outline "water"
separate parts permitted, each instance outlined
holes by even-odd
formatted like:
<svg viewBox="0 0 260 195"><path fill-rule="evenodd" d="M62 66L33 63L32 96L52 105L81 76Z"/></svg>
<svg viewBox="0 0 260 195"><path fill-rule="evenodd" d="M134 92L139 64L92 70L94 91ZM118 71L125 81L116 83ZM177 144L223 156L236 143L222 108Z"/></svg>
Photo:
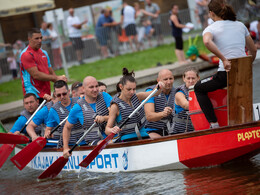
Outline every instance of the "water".
<svg viewBox="0 0 260 195"><path fill-rule="evenodd" d="M102 174L83 172L78 173L72 172L63 172L56 178L52 180L37 181L37 177L43 172L26 168L21 172L8 160L0 170L0 194L141 194L139 195L148 194L219 194L260 194L260 153L253 158L241 161L238 161L220 166L208 168L155 172L122 173L106 174ZM258 85L260 77L260 59L254 65L253 86L254 103L260 102L260 87ZM203 72L205 76L215 70Z"/></svg>

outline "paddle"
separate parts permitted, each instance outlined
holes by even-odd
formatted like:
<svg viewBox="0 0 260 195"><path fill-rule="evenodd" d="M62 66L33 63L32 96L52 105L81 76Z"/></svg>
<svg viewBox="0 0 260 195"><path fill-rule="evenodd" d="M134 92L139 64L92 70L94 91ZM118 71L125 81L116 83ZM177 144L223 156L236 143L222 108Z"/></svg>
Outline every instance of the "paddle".
<svg viewBox="0 0 260 195"><path fill-rule="evenodd" d="M22 170L42 149L46 144L47 143L47 139L43 137L38 137L38 138L29 144L23 149L18 153L10 159L18 169ZM51 135L67 120L68 116L62 121L51 131L50 135Z"/></svg>
<svg viewBox="0 0 260 195"><path fill-rule="evenodd" d="M112 133L106 137L100 144L96 146L93 150L79 165L79 166L86 167L90 164L101 151L106 147L109 142L114 136L116 134ZM159 86L141 103L128 117L119 127L121 129L132 116L134 116L134 115L148 100L158 91L159 87Z"/></svg>
<svg viewBox="0 0 260 195"><path fill-rule="evenodd" d="M29 138L23 135L19 135L7 133L0 133L0 144L24 144L29 142Z"/></svg>
<svg viewBox="0 0 260 195"><path fill-rule="evenodd" d="M4 163L13 150L16 144L4 144L0 149L0 169ZM20 131L20 133L24 130L35 115L43 106L45 104L46 100L44 100L32 115L27 121L23 127ZM12 135L11 133L10 135ZM10 137L9 138L10 140ZM28 140L29 142L29 139Z"/></svg>
<svg viewBox="0 0 260 195"><path fill-rule="evenodd" d="M37 178L40 179L53 178L57 176L68 161L68 158L63 158L65 157L61 156L49 167ZM82 136L76 143L69 151L70 155L71 154L73 150L77 147L88 133L93 129L96 124L97 123L93 123L91 127L86 131L84 133Z"/></svg>

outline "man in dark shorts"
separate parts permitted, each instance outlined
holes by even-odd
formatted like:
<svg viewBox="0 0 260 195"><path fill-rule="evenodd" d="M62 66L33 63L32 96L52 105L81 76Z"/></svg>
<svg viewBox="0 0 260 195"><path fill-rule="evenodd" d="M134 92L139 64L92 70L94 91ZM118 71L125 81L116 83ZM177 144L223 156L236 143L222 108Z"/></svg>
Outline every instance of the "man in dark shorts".
<svg viewBox="0 0 260 195"><path fill-rule="evenodd" d="M139 50L139 44L137 38L136 24L135 19L135 10L131 5L130 7L127 3L123 3L123 8L121 14L121 22L123 25L124 30L125 28L126 35L129 39L129 43L132 50L134 52L135 50L132 43L134 40L135 45L137 50Z"/></svg>
<svg viewBox="0 0 260 195"><path fill-rule="evenodd" d="M81 39L81 29L84 24L87 23L88 20L84 20L83 22L80 22L79 18L76 16L74 16L74 9L72 8L70 8L69 11L70 16L67 19L67 24L69 35L69 37L72 43L73 47L76 51L77 59L79 63L79 64L83 64L82 53L84 46L84 45Z"/></svg>

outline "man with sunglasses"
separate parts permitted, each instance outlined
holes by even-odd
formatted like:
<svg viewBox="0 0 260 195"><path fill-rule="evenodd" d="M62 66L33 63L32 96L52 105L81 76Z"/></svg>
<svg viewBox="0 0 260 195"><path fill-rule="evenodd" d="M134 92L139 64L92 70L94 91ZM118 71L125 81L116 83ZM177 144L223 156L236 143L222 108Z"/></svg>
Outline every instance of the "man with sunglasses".
<svg viewBox="0 0 260 195"><path fill-rule="evenodd" d="M45 137L50 138L50 133L53 128L59 125L60 122L62 121L69 115L70 111L77 102L79 98L78 97L72 98L70 98L70 91L66 82L62 80L61 80L54 82L54 94L57 98L58 102L53 105L50 109L48 116L46 128L45 133ZM79 122L74 125L69 142L72 144L76 143L76 141L83 135L83 131L82 126ZM58 148L62 147L63 145L63 141L62 136L64 124L62 124L58 129L57 131L53 133L53 138L59 140L58 144Z"/></svg>
<svg viewBox="0 0 260 195"><path fill-rule="evenodd" d="M83 83L84 97L78 100L77 104L73 107L70 113L63 130L63 141L64 139L63 151L64 157L67 158L70 156L69 152L69 141L73 131L72 130L75 126L77 124L80 122L84 129L88 129L95 121L97 123L96 127L89 133L85 136L85 140L86 144L91 145L97 145L103 138L106 123L108 119L109 110L108 109L110 105L112 98L108 93L104 92L100 93L99 90L99 86L97 80L93 76L89 76L84 79Z"/></svg>
<svg viewBox="0 0 260 195"><path fill-rule="evenodd" d="M77 81L73 83L71 87L71 93L72 97L82 97L80 96L84 95L83 86L82 87L82 82Z"/></svg>

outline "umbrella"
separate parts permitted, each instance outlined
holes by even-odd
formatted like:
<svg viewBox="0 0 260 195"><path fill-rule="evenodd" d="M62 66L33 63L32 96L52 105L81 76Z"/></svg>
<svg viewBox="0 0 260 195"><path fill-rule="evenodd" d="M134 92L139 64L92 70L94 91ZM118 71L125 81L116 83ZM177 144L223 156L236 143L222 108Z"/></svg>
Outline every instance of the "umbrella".
<svg viewBox="0 0 260 195"><path fill-rule="evenodd" d="M11 16L28 13L34 12L41 11L54 8L55 6L54 0L0 0L0 17L4 17Z"/></svg>

